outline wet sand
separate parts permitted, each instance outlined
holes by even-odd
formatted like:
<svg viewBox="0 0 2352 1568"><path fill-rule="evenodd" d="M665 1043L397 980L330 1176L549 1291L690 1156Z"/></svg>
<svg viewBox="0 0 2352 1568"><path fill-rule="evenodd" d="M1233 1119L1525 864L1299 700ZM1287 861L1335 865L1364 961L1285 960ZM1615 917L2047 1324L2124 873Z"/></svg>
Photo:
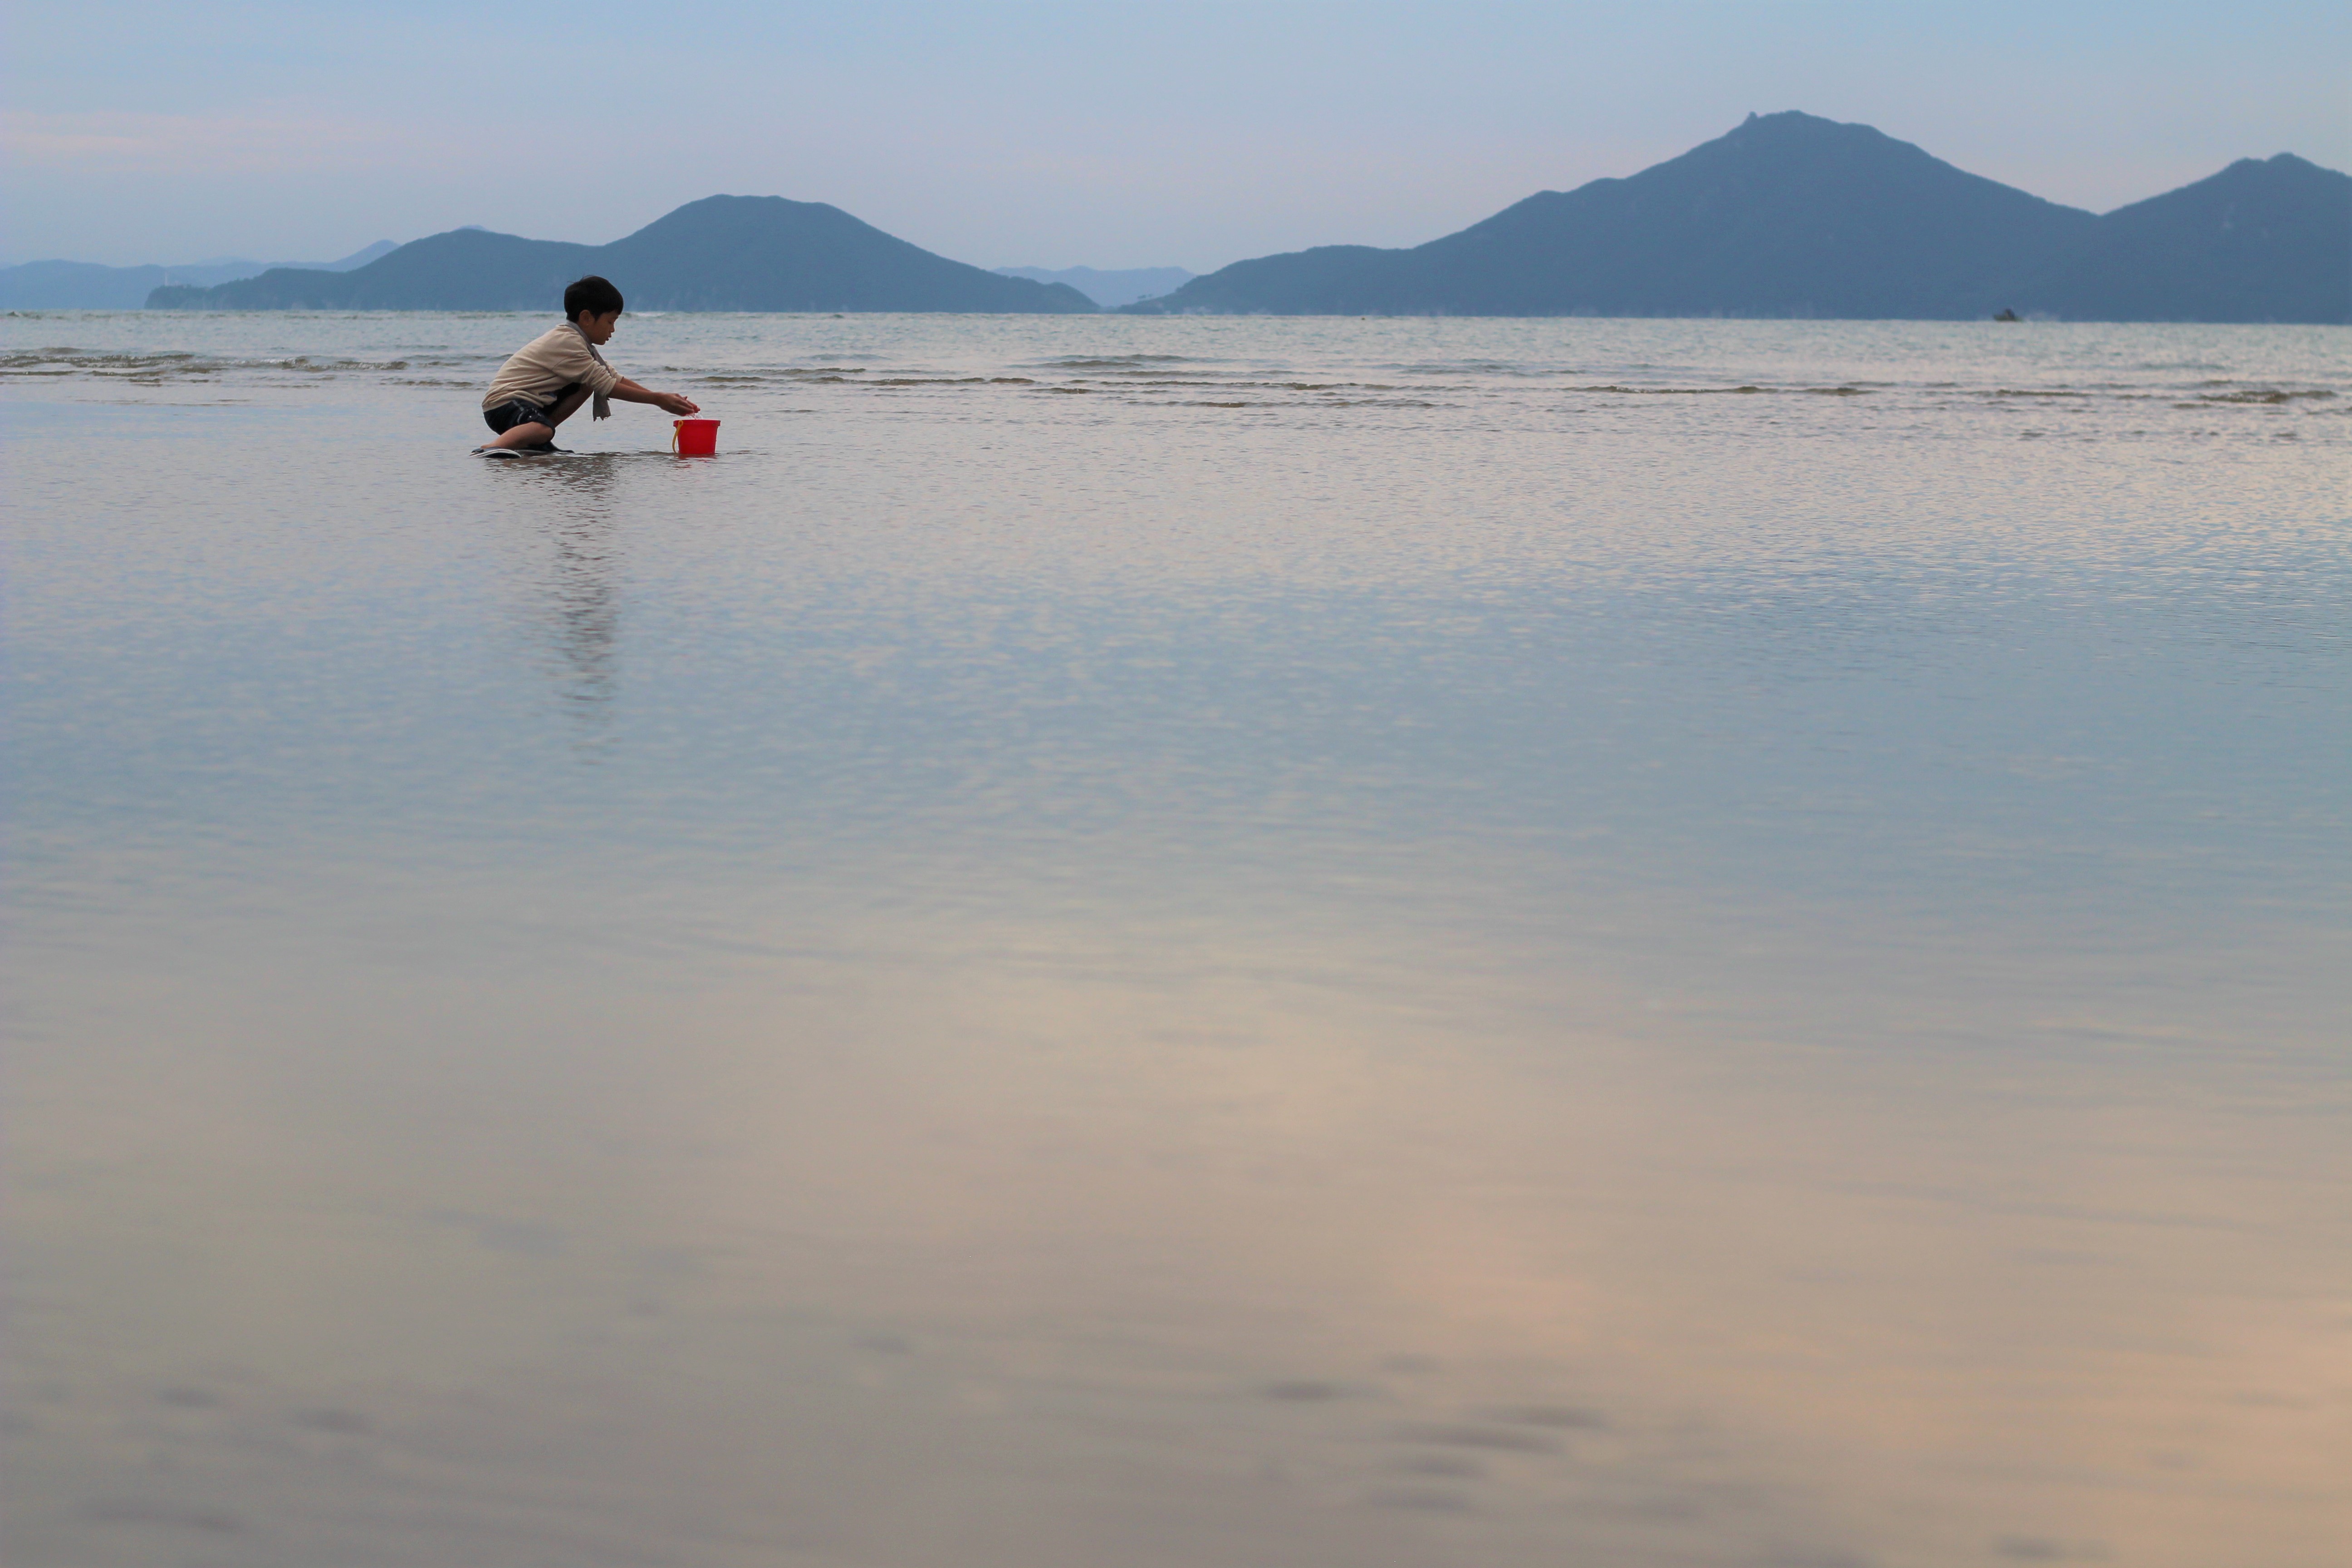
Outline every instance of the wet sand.
<svg viewBox="0 0 2352 1568"><path fill-rule="evenodd" d="M721 457L488 466L449 439L495 319L40 321L10 384L6 1477L0 1537L11 1563L1352 1564L2333 1564L2352 1535L2347 1174L2343 452L2352 339L2340 333L2068 328L2022 364L1959 329L1766 324L643 321L614 359L728 378ZM215 334L136 363L104 333ZM621 420L583 435L619 448L667 433Z"/></svg>

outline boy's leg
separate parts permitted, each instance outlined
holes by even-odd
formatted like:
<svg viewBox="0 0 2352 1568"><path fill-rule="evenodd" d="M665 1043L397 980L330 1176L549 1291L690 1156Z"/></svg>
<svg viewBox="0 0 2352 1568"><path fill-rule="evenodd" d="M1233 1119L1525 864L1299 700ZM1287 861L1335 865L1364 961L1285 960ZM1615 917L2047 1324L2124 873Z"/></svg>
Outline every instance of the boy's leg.
<svg viewBox="0 0 2352 1568"><path fill-rule="evenodd" d="M590 390L584 384L572 384L560 393L551 407L544 410L546 418L514 426L495 437L477 450L537 447L551 444L555 427L575 413L590 396Z"/></svg>
<svg viewBox="0 0 2352 1568"><path fill-rule="evenodd" d="M530 422L512 426L503 433L493 437L478 449L483 450L546 445L551 441L554 432L550 425L534 422Z"/></svg>
<svg viewBox="0 0 2352 1568"><path fill-rule="evenodd" d="M551 424L559 426L575 413L590 398L590 389L583 384L574 384L563 392L549 410Z"/></svg>

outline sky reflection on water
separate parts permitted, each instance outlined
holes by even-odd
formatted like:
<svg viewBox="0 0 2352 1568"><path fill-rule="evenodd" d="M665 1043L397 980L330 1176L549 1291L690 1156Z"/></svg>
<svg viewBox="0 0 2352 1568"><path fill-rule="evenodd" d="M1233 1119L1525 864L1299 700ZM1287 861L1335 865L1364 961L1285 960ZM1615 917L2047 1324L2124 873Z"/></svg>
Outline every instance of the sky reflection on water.
<svg viewBox="0 0 2352 1568"><path fill-rule="evenodd" d="M720 458L678 464L650 419L566 436L611 454L505 469L470 459L470 375L521 329L499 318L109 318L5 322L10 423L10 1560L31 1563L1679 1563L2335 1562L2347 1534L2346 1174L2344 463L2352 339L2326 331L1737 323L633 320L614 357L728 380Z"/></svg>

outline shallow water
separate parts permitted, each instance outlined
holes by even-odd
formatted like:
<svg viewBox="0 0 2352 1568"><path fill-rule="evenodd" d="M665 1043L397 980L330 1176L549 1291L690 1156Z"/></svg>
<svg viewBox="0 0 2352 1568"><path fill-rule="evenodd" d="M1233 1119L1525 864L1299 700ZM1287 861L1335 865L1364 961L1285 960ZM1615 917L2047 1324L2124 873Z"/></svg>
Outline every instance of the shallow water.
<svg viewBox="0 0 2352 1568"><path fill-rule="evenodd" d="M1262 1565L2337 1563L2352 1543L2352 1234L2347 1234L2352 332L2328 329L1592 321L627 317L609 356L724 419L717 458L667 458L666 418L624 405L561 460L477 460L478 387L539 322L517 317L52 315L0 320L6 430L7 1365L3 1545L10 1564Z"/></svg>

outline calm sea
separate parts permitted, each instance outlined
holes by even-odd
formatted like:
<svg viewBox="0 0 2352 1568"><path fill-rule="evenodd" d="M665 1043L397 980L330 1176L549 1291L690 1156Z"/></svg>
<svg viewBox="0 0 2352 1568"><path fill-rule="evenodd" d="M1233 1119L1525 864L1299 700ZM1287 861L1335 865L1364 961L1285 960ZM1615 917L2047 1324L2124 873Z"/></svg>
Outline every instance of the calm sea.
<svg viewBox="0 0 2352 1568"><path fill-rule="evenodd" d="M479 388L542 321L511 316L44 315L0 320L5 466L5 1558L15 1566L811 1568L1916 1568L2022 1563L2334 1568L2352 1544L2352 331L2337 329L1743 322L628 316L608 356L724 420L716 458L669 458L667 417L627 405L542 462L478 459Z"/></svg>

